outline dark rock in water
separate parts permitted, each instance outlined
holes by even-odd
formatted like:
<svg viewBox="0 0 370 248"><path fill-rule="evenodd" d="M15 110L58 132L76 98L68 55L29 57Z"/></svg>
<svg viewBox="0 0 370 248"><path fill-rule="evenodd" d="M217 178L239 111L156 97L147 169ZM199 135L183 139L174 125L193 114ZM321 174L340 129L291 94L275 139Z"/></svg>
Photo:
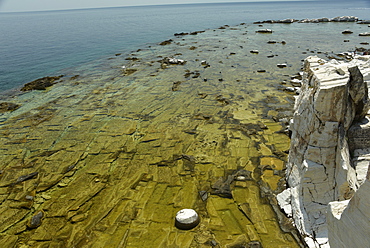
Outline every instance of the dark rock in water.
<svg viewBox="0 0 370 248"><path fill-rule="evenodd" d="M365 20L357 22L357 24L370 24L370 20Z"/></svg>
<svg viewBox="0 0 370 248"><path fill-rule="evenodd" d="M19 108L20 106L20 105L8 102L4 102L0 103L0 113L8 112L9 111L13 111Z"/></svg>
<svg viewBox="0 0 370 248"><path fill-rule="evenodd" d="M230 184L233 182L233 178L232 176L228 176L228 177L225 181L222 177L218 179L214 185L213 184L212 189L215 190L211 193L225 198L232 198L231 188Z"/></svg>
<svg viewBox="0 0 370 248"><path fill-rule="evenodd" d="M159 44L159 45L163 45L162 46L171 44L173 41L174 40L170 39L165 41L164 41Z"/></svg>
<svg viewBox="0 0 370 248"><path fill-rule="evenodd" d="M179 87L182 82L180 81L176 81L178 82L174 82L172 87L172 91L178 91L179 89Z"/></svg>
<svg viewBox="0 0 370 248"><path fill-rule="evenodd" d="M70 79L70 80L74 80L80 77L79 75L74 75L76 76L72 76Z"/></svg>
<svg viewBox="0 0 370 248"><path fill-rule="evenodd" d="M189 35L189 33L182 32L180 33L175 33L174 36L182 36Z"/></svg>
<svg viewBox="0 0 370 248"><path fill-rule="evenodd" d="M38 172L34 172L32 173L31 173L27 175L21 176L17 179L16 183L22 182L27 180L35 178L38 174Z"/></svg>
<svg viewBox="0 0 370 248"><path fill-rule="evenodd" d="M244 170L237 170L232 173L232 174L227 176L226 181L225 179L221 177L216 181L212 187L213 191L210 193L221 197L228 198L232 198L232 193L231 184L235 181L241 181L252 180L252 176L251 178L252 173L250 171Z"/></svg>
<svg viewBox="0 0 370 248"><path fill-rule="evenodd" d="M190 35L196 35L200 33L204 33L206 31L194 31L196 32L191 32Z"/></svg>
<svg viewBox="0 0 370 248"><path fill-rule="evenodd" d="M277 64L277 67L282 68L288 67L286 66L288 65L284 63L282 64Z"/></svg>
<svg viewBox="0 0 370 248"><path fill-rule="evenodd" d="M198 192L200 197L202 200L202 201L206 201L208 198L208 192L206 191L200 191Z"/></svg>
<svg viewBox="0 0 370 248"><path fill-rule="evenodd" d="M124 60L127 60L135 61L139 60L137 57L129 57Z"/></svg>
<svg viewBox="0 0 370 248"><path fill-rule="evenodd" d="M247 247L252 248L262 248L262 246L260 242L258 241L252 241L248 243L249 246Z"/></svg>
<svg viewBox="0 0 370 248"><path fill-rule="evenodd" d="M216 100L224 105L227 105L231 103L231 102L230 100L226 98L221 95L218 95L216 98Z"/></svg>
<svg viewBox="0 0 370 248"><path fill-rule="evenodd" d="M126 68L122 71L124 71L124 74L125 76L130 75L136 72L137 70L138 69L130 68Z"/></svg>
<svg viewBox="0 0 370 248"><path fill-rule="evenodd" d="M214 247L218 245L217 241L213 240L211 240L208 242L210 246Z"/></svg>
<svg viewBox="0 0 370 248"><path fill-rule="evenodd" d="M44 212L42 211L40 211L32 217L28 225L29 228L32 229L39 227L42 223L42 220L44 216Z"/></svg>
<svg viewBox="0 0 370 248"><path fill-rule="evenodd" d="M51 86L57 83L58 79L59 80L65 75L59 75L61 76L45 77L41 78L33 81L24 85L21 89L21 91L42 90L46 90L46 88Z"/></svg>
<svg viewBox="0 0 370 248"><path fill-rule="evenodd" d="M344 34L351 34L354 33L350 30L345 30L341 33Z"/></svg>

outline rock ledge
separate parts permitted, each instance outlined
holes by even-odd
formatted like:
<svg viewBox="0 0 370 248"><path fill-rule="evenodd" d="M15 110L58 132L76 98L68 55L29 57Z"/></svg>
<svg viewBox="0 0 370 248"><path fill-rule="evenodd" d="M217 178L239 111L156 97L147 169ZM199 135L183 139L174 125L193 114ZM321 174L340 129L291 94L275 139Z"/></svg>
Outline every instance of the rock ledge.
<svg viewBox="0 0 370 248"><path fill-rule="evenodd" d="M281 208L285 210L287 215L293 218L296 226L309 247L366 247L360 244L370 244L370 237L368 225L370 215L368 195L369 190L365 191L363 187L369 188L368 173L370 161L370 142L368 142L370 133L370 120L367 116L369 109L369 101L367 81L363 78L369 74L370 66L370 56L360 56L348 63L343 63L333 60L328 62L316 56L312 56L305 59L301 93L296 99L294 116L289 125L292 133L290 150L286 173L288 189L277 196ZM351 210L356 203L356 211ZM358 219L358 223L349 222ZM364 229L360 233L357 229Z"/></svg>

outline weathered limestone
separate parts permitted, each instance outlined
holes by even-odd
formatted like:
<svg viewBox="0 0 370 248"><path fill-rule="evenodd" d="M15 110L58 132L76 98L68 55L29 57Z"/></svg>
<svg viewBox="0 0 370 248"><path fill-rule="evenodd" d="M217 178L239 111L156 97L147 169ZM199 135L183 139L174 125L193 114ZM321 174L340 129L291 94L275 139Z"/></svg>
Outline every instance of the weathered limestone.
<svg viewBox="0 0 370 248"><path fill-rule="evenodd" d="M368 125L370 119L364 119L369 109L369 100L367 84L362 75L369 74L370 62L370 56L358 57L349 63L341 63L333 60L328 62L315 56L305 59L301 93L296 99L294 116L291 122L290 128L292 132L291 145L287 167L287 177L288 189L277 196L280 205L288 215L293 217L296 226L306 241L309 247L329 247L328 237L341 238L338 234L339 229L346 233L357 232L354 228L346 228L343 222L332 223L327 221L327 214L332 220L331 215L339 216L348 202L354 206L353 199L357 199L359 196L350 200L366 179L370 158L370 145L367 137L370 129ZM361 213L369 220L370 212L364 208ZM332 245L332 247L366 247L364 246L346 246ZM333 233L328 234L328 224L330 231L336 232L337 237ZM361 237L362 240L369 239L370 235ZM339 204L331 203L336 201L344 201ZM346 219L353 217L350 213ZM328 204L331 208L328 214ZM364 230L369 228L365 225Z"/></svg>

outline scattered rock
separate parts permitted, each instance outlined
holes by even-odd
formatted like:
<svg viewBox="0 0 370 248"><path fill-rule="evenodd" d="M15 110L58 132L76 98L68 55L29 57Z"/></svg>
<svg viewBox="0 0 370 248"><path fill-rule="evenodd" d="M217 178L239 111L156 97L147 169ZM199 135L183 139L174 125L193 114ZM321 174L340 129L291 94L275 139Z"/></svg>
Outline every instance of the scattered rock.
<svg viewBox="0 0 370 248"><path fill-rule="evenodd" d="M129 58L125 58L125 60L136 61L140 60L136 57L127 57Z"/></svg>
<svg viewBox="0 0 370 248"><path fill-rule="evenodd" d="M71 77L70 80L75 80L81 76L79 75L75 75Z"/></svg>
<svg viewBox="0 0 370 248"><path fill-rule="evenodd" d="M260 242L258 241L252 241L248 243L248 247L251 248L262 248L262 246Z"/></svg>
<svg viewBox="0 0 370 248"><path fill-rule="evenodd" d="M341 33L344 34L351 34L354 33L350 30L345 30Z"/></svg>
<svg viewBox="0 0 370 248"><path fill-rule="evenodd" d="M208 198L208 192L206 191L200 191L198 192L200 197L202 200L202 201L206 201Z"/></svg>
<svg viewBox="0 0 370 248"><path fill-rule="evenodd" d="M286 66L288 65L284 63L282 64L277 64L277 67L282 68L288 67Z"/></svg>
<svg viewBox="0 0 370 248"><path fill-rule="evenodd" d="M370 32L363 32L365 33L360 33L359 36L370 36Z"/></svg>
<svg viewBox="0 0 370 248"><path fill-rule="evenodd" d="M186 32L182 32L180 33L175 33L174 36L183 36L188 35L190 34Z"/></svg>
<svg viewBox="0 0 370 248"><path fill-rule="evenodd" d="M260 69L256 71L259 73L265 73L267 71L263 69Z"/></svg>
<svg viewBox="0 0 370 248"><path fill-rule="evenodd" d="M20 106L20 105L8 102L4 102L0 103L0 113L8 112L9 111L13 111L19 108Z"/></svg>
<svg viewBox="0 0 370 248"><path fill-rule="evenodd" d="M23 176L21 176L17 179L16 183L18 183L28 180L32 179L36 177L37 177L38 173L39 172L34 172Z"/></svg>
<svg viewBox="0 0 370 248"><path fill-rule="evenodd" d="M64 75L61 75L59 76L45 77L35 80L24 85L21 89L21 91L25 91L40 90L46 90L46 88L51 86L57 83L57 81L61 79Z"/></svg>
<svg viewBox="0 0 370 248"><path fill-rule="evenodd" d="M27 228L34 229L38 227L42 224L42 220L44 217L44 212L41 210L42 211L38 211L37 214L34 215L31 219L27 226L29 227Z"/></svg>
<svg viewBox="0 0 370 248"><path fill-rule="evenodd" d="M225 181L221 176L217 181L216 181L212 187L213 191L210 193L212 194L220 196L226 198L232 198L231 188L231 184L235 181L241 181L252 180L252 172L245 170L241 169L241 170L234 171L232 174L227 176Z"/></svg>
<svg viewBox="0 0 370 248"><path fill-rule="evenodd" d="M363 20L358 22L356 23L358 24L370 24L370 20Z"/></svg>
<svg viewBox="0 0 370 248"><path fill-rule="evenodd" d="M186 61L181 59L173 58L171 58L167 57L163 59L162 62L163 63L169 64L182 65L186 64Z"/></svg>
<svg viewBox="0 0 370 248"><path fill-rule="evenodd" d="M257 54L260 52L257 50L251 50L250 53Z"/></svg>
<svg viewBox="0 0 370 248"><path fill-rule="evenodd" d="M191 32L190 35L196 35L200 33L204 33L206 31L193 31L195 32Z"/></svg>
<svg viewBox="0 0 370 248"><path fill-rule="evenodd" d="M174 40L170 39L165 41L164 41L160 43L158 44L162 46L163 46L171 44L173 41Z"/></svg>
<svg viewBox="0 0 370 248"><path fill-rule="evenodd" d="M179 87L182 82L180 81L176 81L178 82L174 82L172 87L172 91L178 91L179 89Z"/></svg>
<svg viewBox="0 0 370 248"><path fill-rule="evenodd" d="M189 230L195 227L200 223L200 219L196 211L192 209L183 209L178 212L177 213L175 219L175 226L180 229L185 230Z"/></svg>
<svg viewBox="0 0 370 248"><path fill-rule="evenodd" d="M278 42L273 40L272 40L267 42L269 44L276 44Z"/></svg>
<svg viewBox="0 0 370 248"><path fill-rule="evenodd" d="M203 99L205 99L208 95L209 94L203 93L198 93L199 96Z"/></svg>
<svg viewBox="0 0 370 248"><path fill-rule="evenodd" d="M124 74L125 76L130 75L136 72L137 70L138 69L130 68L123 67Z"/></svg>
<svg viewBox="0 0 370 248"><path fill-rule="evenodd" d="M261 30L257 30L256 33L272 33L274 32L270 29L259 29Z"/></svg>
<svg viewBox="0 0 370 248"><path fill-rule="evenodd" d="M207 68L211 66L210 65L206 60L202 60L204 61L201 61L201 65L205 67L203 68Z"/></svg>

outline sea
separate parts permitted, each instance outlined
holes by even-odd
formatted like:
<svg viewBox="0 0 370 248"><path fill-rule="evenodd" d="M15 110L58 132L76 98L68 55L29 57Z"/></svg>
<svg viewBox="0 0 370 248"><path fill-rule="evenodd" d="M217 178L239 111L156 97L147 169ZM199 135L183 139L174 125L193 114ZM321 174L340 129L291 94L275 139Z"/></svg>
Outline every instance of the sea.
<svg viewBox="0 0 370 248"><path fill-rule="evenodd" d="M127 54L135 50L172 38L174 33L195 31L216 28L222 25L236 25L242 23L250 23L260 20L292 18L298 19L342 16L347 15L356 16L362 19L370 19L370 0L340 1L289 1L255 2L221 3L161 5L129 7L123 7L33 12L5 13L0 11L0 92L3 93L21 86L28 82L44 76L56 75L69 69L120 53Z"/></svg>

